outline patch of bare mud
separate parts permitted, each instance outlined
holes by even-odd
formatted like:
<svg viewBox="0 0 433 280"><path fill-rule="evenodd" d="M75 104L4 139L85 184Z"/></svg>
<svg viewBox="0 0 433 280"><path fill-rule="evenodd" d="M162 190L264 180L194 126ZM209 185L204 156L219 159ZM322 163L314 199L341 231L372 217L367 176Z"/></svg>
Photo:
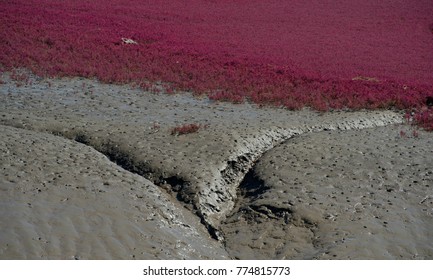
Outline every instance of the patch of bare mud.
<svg viewBox="0 0 433 280"><path fill-rule="evenodd" d="M0 214L0 259L7 259L203 259L228 258L227 254L219 243L207 235L206 230L197 217L182 207L168 195L148 180L124 170L90 147L52 135L8 127L0 125Z"/></svg>
<svg viewBox="0 0 433 280"><path fill-rule="evenodd" d="M419 132L414 138L406 126L390 126L381 128L345 131L332 131L306 134L295 137L264 154L242 185L242 194L238 206L222 226L226 236L226 248L231 255L238 258L294 259L433 259L433 161L433 139L430 133ZM401 137L400 130L407 131L405 136Z"/></svg>

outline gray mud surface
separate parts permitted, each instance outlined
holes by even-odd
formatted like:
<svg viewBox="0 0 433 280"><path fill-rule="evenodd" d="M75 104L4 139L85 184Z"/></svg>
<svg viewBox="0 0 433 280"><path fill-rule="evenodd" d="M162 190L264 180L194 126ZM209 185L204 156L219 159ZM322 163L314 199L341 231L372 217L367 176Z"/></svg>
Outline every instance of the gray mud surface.
<svg viewBox="0 0 433 280"><path fill-rule="evenodd" d="M433 258L433 137L427 133L421 133L416 137L399 137L400 125L360 130L319 132L297 136L265 153L256 164L241 188L242 193L239 205L225 222L224 231L227 235L226 247L231 255L245 258L245 252L249 252L247 258L308 259L416 259Z"/></svg>
<svg viewBox="0 0 433 280"><path fill-rule="evenodd" d="M221 244L210 238L197 216L179 206L175 200L145 178L126 171L110 161L103 155L88 146L53 135L4 126L0 126L1 136L0 142L1 162L0 191L1 195L0 206L0 259L197 259L227 258L227 254Z"/></svg>
<svg viewBox="0 0 433 280"><path fill-rule="evenodd" d="M5 73L0 86L1 208L0 258L60 259L77 258L127 259L140 258L156 259L255 258L271 259L296 258L433 258L430 240L431 204L431 135L419 131L419 137L399 138L399 131L410 127L398 125L403 121L401 113L392 111L315 113L308 110L293 112L276 108L259 108L250 104L238 105L214 102L204 98L196 98L187 93L171 95L154 94L127 86L108 85L85 79L42 79L32 76L28 83L13 82ZM372 145L378 148L365 153L400 163L404 159L394 151L399 148L410 154L403 165L390 163L384 166L387 171L409 179L394 177L384 179L375 175L369 156L355 158L346 147L361 145L360 140L365 141L361 149ZM306 156L310 162L316 160L316 154L311 146L330 157L339 156L338 165L306 175L304 163L293 156ZM198 132L184 135L172 135L173 127L192 123L202 125ZM383 191L384 185L417 180L402 188L407 191ZM371 242L364 234L364 226L371 227L372 237L379 246L365 252ZM410 219L398 222L411 229L397 231L391 219ZM352 214L361 219L359 223L348 222ZM346 148L329 148L333 140ZM321 138L329 134L337 136L327 142ZM294 175L306 187L295 186ZM388 203L373 209L370 203ZM337 176L365 170L363 174ZM330 186L323 187L324 175ZM411 163L418 163L417 167L406 167ZM295 162L299 169L294 169L290 162ZM372 212L379 218L369 218ZM338 243L343 238L350 241Z"/></svg>

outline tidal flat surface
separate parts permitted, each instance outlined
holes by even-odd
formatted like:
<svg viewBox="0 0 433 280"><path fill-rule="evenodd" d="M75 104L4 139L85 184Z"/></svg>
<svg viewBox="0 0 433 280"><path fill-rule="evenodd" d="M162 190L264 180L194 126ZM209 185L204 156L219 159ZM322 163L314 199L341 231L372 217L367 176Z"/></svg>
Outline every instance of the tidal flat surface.
<svg viewBox="0 0 433 280"><path fill-rule="evenodd" d="M290 111L278 108L262 108L249 104L231 104L215 102L186 93L172 94L153 94L128 86L109 85L86 79L42 79L33 76L27 84L19 84L4 73L0 87L1 179L1 216L0 255L1 259L74 259L217 259L234 258L279 259L348 258L389 259L432 258L431 238L432 200L432 151L431 134L418 131L414 137L411 127L402 124L402 113L389 111L330 112L322 115L308 110ZM172 134L173 128L192 123L201 125L197 132L183 135Z"/></svg>
<svg viewBox="0 0 433 280"><path fill-rule="evenodd" d="M241 207L237 208L225 223L226 232L232 232L226 246L233 250L233 254L244 251L250 251L249 258L354 259L423 259L432 257L433 203L432 189L433 179L433 138L428 134L423 133L415 137L397 137L397 132L401 127L389 126L361 130L339 131L327 131L301 135L293 138L265 153L255 165L248 181L241 185L243 196Z"/></svg>

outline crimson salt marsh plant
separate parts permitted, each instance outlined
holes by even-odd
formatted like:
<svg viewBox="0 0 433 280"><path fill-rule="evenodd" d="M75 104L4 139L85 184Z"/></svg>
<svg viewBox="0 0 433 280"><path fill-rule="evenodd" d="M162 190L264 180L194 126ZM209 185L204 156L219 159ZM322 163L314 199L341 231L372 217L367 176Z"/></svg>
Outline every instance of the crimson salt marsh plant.
<svg viewBox="0 0 433 280"><path fill-rule="evenodd" d="M283 106L293 110L308 107L322 111L333 109L373 109L392 108L421 111L425 98L433 95L433 45L432 22L433 0L406 1L384 0L339 0L322 2L301 0L281 1L277 0L219 1L191 0L186 6L182 0L93 0L15 0L0 2L0 67L8 71L22 66L41 76L78 76L96 78L107 83L134 83L156 92L162 90L154 84L164 81L164 91L186 90L209 95L211 99L238 102L250 101L262 105ZM433 122L424 114L419 124Z"/></svg>
<svg viewBox="0 0 433 280"><path fill-rule="evenodd" d="M171 135L181 135L194 133L198 131L198 130L202 128L206 128L208 126L199 124L191 123L193 124L186 124L182 125L172 128L171 133Z"/></svg>

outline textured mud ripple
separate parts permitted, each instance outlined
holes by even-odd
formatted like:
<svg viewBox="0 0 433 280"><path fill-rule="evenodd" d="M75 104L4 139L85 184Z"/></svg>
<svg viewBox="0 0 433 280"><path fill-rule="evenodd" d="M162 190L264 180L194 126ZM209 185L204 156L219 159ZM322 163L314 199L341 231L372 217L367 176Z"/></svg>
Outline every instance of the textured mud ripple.
<svg viewBox="0 0 433 280"><path fill-rule="evenodd" d="M286 258L309 259L313 258L360 259L433 259L433 152L433 139L429 133L420 132L415 138L407 126L391 126L389 127L360 130L323 132L302 135L294 138L268 152L259 160L250 174L254 179L244 181L242 196L238 207L226 221L223 227L226 234L226 246L230 254L239 258ZM400 131L405 131L406 136L401 137Z"/></svg>

